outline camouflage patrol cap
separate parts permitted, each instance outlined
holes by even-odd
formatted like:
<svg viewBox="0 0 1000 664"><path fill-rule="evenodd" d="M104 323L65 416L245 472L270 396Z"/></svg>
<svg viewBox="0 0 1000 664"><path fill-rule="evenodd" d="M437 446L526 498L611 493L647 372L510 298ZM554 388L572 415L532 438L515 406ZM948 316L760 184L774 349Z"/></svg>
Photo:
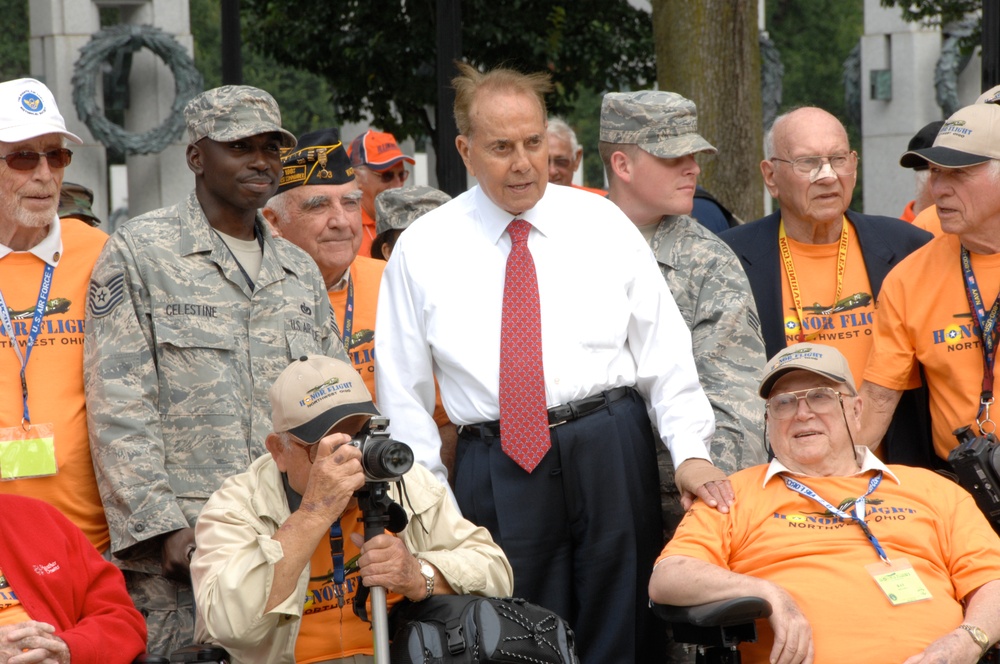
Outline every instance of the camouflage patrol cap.
<svg viewBox="0 0 1000 664"><path fill-rule="evenodd" d="M379 414L361 377L352 365L341 360L320 355L308 355L295 360L284 369L275 381L268 393L272 409L272 425L275 432L287 432L309 445L317 443L334 428L349 421L361 420L358 425Z"/></svg>
<svg viewBox="0 0 1000 664"><path fill-rule="evenodd" d="M94 196L93 191L82 185L64 181L61 186L58 213L59 218L74 217L81 218L91 225L96 226L100 224L100 219L93 213L92 208Z"/></svg>
<svg viewBox="0 0 1000 664"><path fill-rule="evenodd" d="M621 93L609 93L604 96L601 109L600 141L617 144L634 144L656 157L675 158L701 152L717 154L718 150L697 133L697 110L693 102L675 93L659 91L641 91Z"/></svg>
<svg viewBox="0 0 1000 664"><path fill-rule="evenodd" d="M191 100L183 109L190 143L193 144L205 137L220 142L229 142L265 133L278 132L282 135L282 146L290 148L297 144L294 135L281 127L281 118L278 104L270 94L263 90L249 86L237 86L227 85L202 92Z"/></svg>
<svg viewBox="0 0 1000 664"><path fill-rule="evenodd" d="M403 230L419 217L451 200L449 195L437 189L427 186L417 186L413 187L388 189L378 194L375 200L376 234L381 234L386 231L393 229Z"/></svg>
<svg viewBox="0 0 1000 664"><path fill-rule="evenodd" d="M279 194L296 187L306 185L336 185L348 183L355 179L355 173L348 155L340 139L339 129L327 128L304 134L299 138L295 149L282 149L282 173L278 190Z"/></svg>

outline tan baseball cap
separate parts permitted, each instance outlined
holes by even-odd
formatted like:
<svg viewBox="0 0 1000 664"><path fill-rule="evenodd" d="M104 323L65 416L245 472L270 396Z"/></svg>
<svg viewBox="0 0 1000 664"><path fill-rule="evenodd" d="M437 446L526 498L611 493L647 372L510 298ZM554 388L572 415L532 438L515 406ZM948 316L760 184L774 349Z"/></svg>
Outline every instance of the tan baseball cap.
<svg viewBox="0 0 1000 664"><path fill-rule="evenodd" d="M916 168L928 162L944 168L956 168L980 164L995 159L1000 159L1000 105L991 103L978 103L960 109L946 120L936 136L932 147L908 151L900 158L900 166L907 168Z"/></svg>
<svg viewBox="0 0 1000 664"><path fill-rule="evenodd" d="M978 104L991 103L995 104L1000 103L1000 85L997 85L983 92L977 99L975 103Z"/></svg>
<svg viewBox="0 0 1000 664"><path fill-rule="evenodd" d="M275 432L288 432L306 444L317 444L323 437L336 428L351 424L355 431L371 418L379 414L361 377L351 365L341 360L319 355L301 356L283 370L270 389L269 394L272 410L272 427Z"/></svg>
<svg viewBox="0 0 1000 664"><path fill-rule="evenodd" d="M852 394L858 394L847 360L839 350L830 346L808 343L797 343L784 349L773 357L766 365L759 389L759 395L765 399L769 397L771 389L776 381L787 372L794 370L805 370L849 386Z"/></svg>

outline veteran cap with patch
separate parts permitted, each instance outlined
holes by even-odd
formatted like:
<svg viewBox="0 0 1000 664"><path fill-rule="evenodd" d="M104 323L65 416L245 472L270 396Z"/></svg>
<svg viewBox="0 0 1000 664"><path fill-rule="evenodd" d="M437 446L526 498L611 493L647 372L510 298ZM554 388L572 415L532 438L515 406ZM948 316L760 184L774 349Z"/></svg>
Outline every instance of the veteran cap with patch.
<svg viewBox="0 0 1000 664"><path fill-rule="evenodd" d="M1000 159L1000 105L991 103L980 103L964 107L956 112L945 121L935 139L932 147L907 151L900 159L900 166L907 168L916 168L928 162L944 168L956 168L980 164L995 159Z"/></svg>
<svg viewBox="0 0 1000 664"><path fill-rule="evenodd" d="M617 144L635 144L654 156L664 158L675 158L701 152L716 154L718 150L697 133L697 110L693 102L675 93L660 91L641 91L621 93L609 93L604 96L601 109L600 141Z"/></svg>
<svg viewBox="0 0 1000 664"><path fill-rule="evenodd" d="M437 189L427 186L417 186L389 189L378 194L375 199L376 235L392 229L404 230L419 217L451 200L449 195Z"/></svg>
<svg viewBox="0 0 1000 664"><path fill-rule="evenodd" d="M282 146L290 148L297 144L294 135L281 127L281 117L278 104L270 94L263 90L250 86L227 85L202 92L188 102L184 110L184 115L188 131L189 143L193 144L206 137L218 142L229 142L276 131L282 135Z"/></svg>
<svg viewBox="0 0 1000 664"><path fill-rule="evenodd" d="M0 142L15 143L32 139L50 133L57 133L78 144L83 144L81 138L68 131L63 117L49 88L39 81L31 78L21 78L0 83Z"/></svg>
<svg viewBox="0 0 1000 664"><path fill-rule="evenodd" d="M760 397L767 399L774 384L783 374L793 370L805 370L846 385L850 388L852 394L858 394L847 360L839 350L830 346L811 343L798 343L787 347L774 356L767 364L759 388Z"/></svg>
<svg viewBox="0 0 1000 664"><path fill-rule="evenodd" d="M414 158L402 153L393 134L369 129L354 139L350 145L348 152L351 158L351 163L356 166L364 166L372 170L381 171L388 169L401 161L405 161L410 164L415 164Z"/></svg>
<svg viewBox="0 0 1000 664"><path fill-rule="evenodd" d="M61 186L58 213L59 218L73 217L80 218L93 226L100 225L100 220L93 212L92 207L94 196L92 190L80 184L64 181Z"/></svg>
<svg viewBox="0 0 1000 664"><path fill-rule="evenodd" d="M355 179L355 173L345 149L340 139L339 130L335 128L327 128L305 134L300 137L295 148L282 150L282 173L278 190L279 194L296 187L306 185L336 185L348 183Z"/></svg>
<svg viewBox="0 0 1000 664"><path fill-rule="evenodd" d="M341 360L320 355L301 356L283 370L268 392L272 411L272 427L275 432L288 432L306 444L316 444L335 427L350 424L353 429L358 429L372 417L379 414L361 377L351 365Z"/></svg>

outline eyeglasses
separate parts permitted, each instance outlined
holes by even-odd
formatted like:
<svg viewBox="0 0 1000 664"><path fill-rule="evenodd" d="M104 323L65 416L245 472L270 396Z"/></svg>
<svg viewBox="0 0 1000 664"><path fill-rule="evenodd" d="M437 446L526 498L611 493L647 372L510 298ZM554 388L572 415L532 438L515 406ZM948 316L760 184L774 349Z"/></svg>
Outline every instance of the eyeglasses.
<svg viewBox="0 0 1000 664"><path fill-rule="evenodd" d="M405 183L409 176L409 172L404 169L400 171L394 171L374 172L380 179L382 183L387 184L392 183L398 176L400 183Z"/></svg>
<svg viewBox="0 0 1000 664"><path fill-rule="evenodd" d="M61 169L66 167L71 163L72 151L65 148L60 148L41 153L30 151L19 151L11 153L0 158L6 162L8 167L14 170L25 171L30 171L36 168L41 158L45 157L51 169Z"/></svg>
<svg viewBox="0 0 1000 664"><path fill-rule="evenodd" d="M829 163L834 172L838 175L845 176L850 175L856 172L859 159L856 152L852 151L844 155L808 156L790 160L773 157L769 160L791 164L793 170L799 177L812 177L822 169L824 162Z"/></svg>
<svg viewBox="0 0 1000 664"><path fill-rule="evenodd" d="M830 387L819 387L778 394L768 399L766 406L767 410L774 419L779 420L789 419L795 415L798 409L798 403L800 399L805 399L807 405L815 414L823 414L833 412L840 403L842 407L844 394L837 391Z"/></svg>

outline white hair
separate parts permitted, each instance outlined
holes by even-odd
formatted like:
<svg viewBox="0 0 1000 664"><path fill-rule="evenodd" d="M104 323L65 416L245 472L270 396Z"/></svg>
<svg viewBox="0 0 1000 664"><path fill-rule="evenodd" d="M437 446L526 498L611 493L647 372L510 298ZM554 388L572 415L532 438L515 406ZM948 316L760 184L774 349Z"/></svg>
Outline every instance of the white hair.
<svg viewBox="0 0 1000 664"><path fill-rule="evenodd" d="M570 142L571 146L571 151L575 154L580 148L576 134L566 121L560 117L556 116L552 116L548 118L547 131L555 134Z"/></svg>

